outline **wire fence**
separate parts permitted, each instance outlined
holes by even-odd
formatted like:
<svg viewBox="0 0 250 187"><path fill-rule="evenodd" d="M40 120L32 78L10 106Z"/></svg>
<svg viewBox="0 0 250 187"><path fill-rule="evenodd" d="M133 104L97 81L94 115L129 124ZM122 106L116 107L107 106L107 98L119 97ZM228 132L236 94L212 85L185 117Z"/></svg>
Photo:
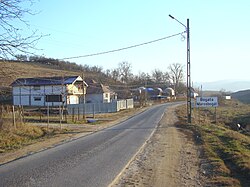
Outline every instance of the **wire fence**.
<svg viewBox="0 0 250 187"><path fill-rule="evenodd" d="M65 123L70 123L85 122L87 116L90 118L95 118L96 113L97 114L112 113L117 112L121 110L133 108L134 106L133 99L126 99L128 100L123 100L111 103L92 103L73 105L68 105L67 108L62 106L54 107L28 107L9 105L0 105L0 130L16 129L23 124L27 123L36 124L47 124L47 127L49 127L49 124L54 123L60 124Z"/></svg>

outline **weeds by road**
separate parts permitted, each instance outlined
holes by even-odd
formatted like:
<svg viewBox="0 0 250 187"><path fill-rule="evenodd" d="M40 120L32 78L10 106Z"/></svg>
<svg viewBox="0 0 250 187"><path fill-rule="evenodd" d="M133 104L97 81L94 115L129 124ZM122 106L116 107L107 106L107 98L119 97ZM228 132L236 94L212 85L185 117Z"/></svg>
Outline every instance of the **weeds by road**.
<svg viewBox="0 0 250 187"><path fill-rule="evenodd" d="M238 102L229 100L229 101L224 100L221 105L217 110L216 119L215 121L215 116L214 109L206 109L193 111L193 125L186 125L185 112L186 112L185 108L178 108L177 112L181 123L178 125L183 128L191 130L196 133L196 141L202 146L203 158L202 166L208 178L207 185L210 186L250 186L250 138L244 129L237 129L237 124L241 122L241 125L250 124L249 115L249 106ZM239 117L244 115L244 119Z"/></svg>

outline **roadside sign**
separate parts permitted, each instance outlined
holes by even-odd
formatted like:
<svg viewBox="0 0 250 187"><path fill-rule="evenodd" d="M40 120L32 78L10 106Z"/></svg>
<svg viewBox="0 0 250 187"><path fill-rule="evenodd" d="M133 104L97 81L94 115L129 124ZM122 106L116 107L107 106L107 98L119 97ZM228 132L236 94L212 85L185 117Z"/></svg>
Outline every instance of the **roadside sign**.
<svg viewBox="0 0 250 187"><path fill-rule="evenodd" d="M196 107L218 107L218 97L196 97Z"/></svg>

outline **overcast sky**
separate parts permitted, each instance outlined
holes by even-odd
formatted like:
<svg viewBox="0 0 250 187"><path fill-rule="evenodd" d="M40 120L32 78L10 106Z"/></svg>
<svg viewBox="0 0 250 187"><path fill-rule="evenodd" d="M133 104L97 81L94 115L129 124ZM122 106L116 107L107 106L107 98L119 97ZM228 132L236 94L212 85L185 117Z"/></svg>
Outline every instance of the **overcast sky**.
<svg viewBox="0 0 250 187"><path fill-rule="evenodd" d="M29 21L32 30L38 30L38 33L49 34L49 36L45 37L38 42L37 47L44 50L36 51L36 54L59 59L80 56L112 50L139 44L179 33L185 31L184 27L167 15L171 14L185 25L188 17L190 21L191 65L191 80L195 82L204 82L231 79L250 80L250 37L249 33L250 29L250 0L244 0L233 1L223 0L191 0L187 1L179 0L99 0L92 1L88 0L40 0L33 5L32 9L40 13L33 16L26 16L25 19ZM180 63L184 65L186 70L186 40L183 41L183 37L180 35L154 43L123 51L90 57L69 59L69 61L84 65L85 64L92 66L96 65L108 69L116 68L119 62L126 61L132 65L134 75L140 72L150 73L155 69L159 69L163 71L167 71L168 66L173 63Z"/></svg>

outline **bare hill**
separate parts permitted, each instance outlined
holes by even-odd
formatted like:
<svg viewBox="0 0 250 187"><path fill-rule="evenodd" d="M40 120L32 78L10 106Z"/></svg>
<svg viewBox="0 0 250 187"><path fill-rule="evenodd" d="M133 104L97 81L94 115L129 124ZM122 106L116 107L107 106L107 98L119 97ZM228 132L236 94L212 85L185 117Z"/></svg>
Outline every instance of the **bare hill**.
<svg viewBox="0 0 250 187"><path fill-rule="evenodd" d="M236 99L244 103L249 104L250 104L250 90L242 90L244 91L239 91L231 94L232 98Z"/></svg>
<svg viewBox="0 0 250 187"><path fill-rule="evenodd" d="M35 77L45 77L54 76L73 75L80 75L79 71L78 73L69 71L67 71L52 69L29 63L15 62L0 62L0 87L9 87L9 86L14 80L18 78Z"/></svg>
<svg viewBox="0 0 250 187"><path fill-rule="evenodd" d="M9 62L11 61L6 62L0 61L0 89L11 87L10 86L11 83L18 78L40 77L62 76L66 76L77 75L82 76L83 73L85 78L90 78L102 83L106 84L110 84L114 83L114 80L107 77L102 73L100 72L82 72L79 68L79 70L68 70L57 68L54 66L49 64L47 65L43 65L38 63L26 62Z"/></svg>

